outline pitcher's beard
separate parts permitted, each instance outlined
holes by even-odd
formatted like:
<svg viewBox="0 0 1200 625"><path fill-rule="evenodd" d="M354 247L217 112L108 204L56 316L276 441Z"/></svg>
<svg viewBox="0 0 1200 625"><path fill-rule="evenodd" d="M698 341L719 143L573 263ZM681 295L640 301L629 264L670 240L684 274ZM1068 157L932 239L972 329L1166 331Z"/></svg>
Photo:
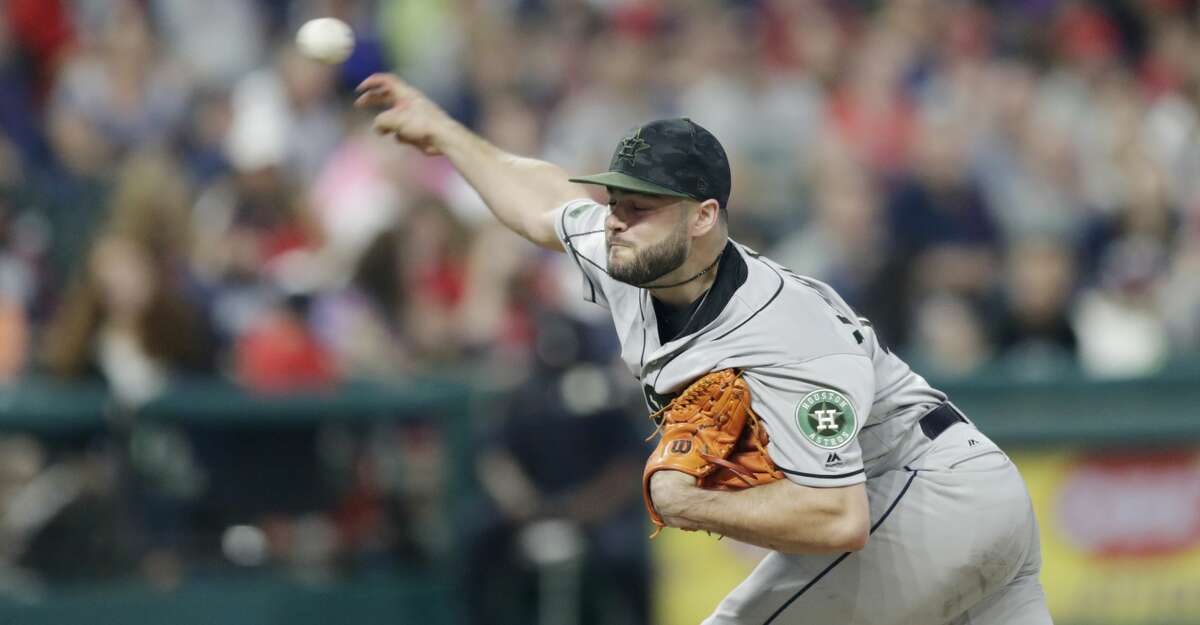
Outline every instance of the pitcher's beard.
<svg viewBox="0 0 1200 625"><path fill-rule="evenodd" d="M608 274L616 280L635 286L642 286L650 283L678 268L686 261L689 251L689 243L686 230L686 224L681 223L667 238L635 254L633 260L614 262L610 256L608 266ZM607 249L611 251L611 244Z"/></svg>

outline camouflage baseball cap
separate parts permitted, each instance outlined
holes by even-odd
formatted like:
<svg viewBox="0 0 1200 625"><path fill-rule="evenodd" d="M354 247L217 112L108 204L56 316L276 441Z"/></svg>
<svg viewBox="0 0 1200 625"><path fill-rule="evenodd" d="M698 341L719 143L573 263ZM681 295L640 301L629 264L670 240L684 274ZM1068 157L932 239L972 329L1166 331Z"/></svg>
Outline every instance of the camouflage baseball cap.
<svg viewBox="0 0 1200 625"><path fill-rule="evenodd" d="M569 179L573 182L599 185L641 193L699 200L716 199L722 208L726 207L731 188L730 171L727 156L719 141L707 130L686 117L653 121L636 128L620 141L613 155L608 172Z"/></svg>

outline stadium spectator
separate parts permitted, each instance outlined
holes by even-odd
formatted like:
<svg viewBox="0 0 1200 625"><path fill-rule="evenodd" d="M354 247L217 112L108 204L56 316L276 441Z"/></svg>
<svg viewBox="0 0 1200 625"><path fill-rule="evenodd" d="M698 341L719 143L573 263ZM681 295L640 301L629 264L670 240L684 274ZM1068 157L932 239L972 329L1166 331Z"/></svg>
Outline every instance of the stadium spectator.
<svg viewBox="0 0 1200 625"><path fill-rule="evenodd" d="M613 381L605 372L607 341L598 342L594 332L570 318L550 312L536 318L532 370L528 380L509 395L502 422L483 436L475 468L484 496L464 504L463 534L464 558L460 565L461 587L472 589L474 599L466 605L470 623L532 622L538 602L566 601L574 610L585 609L584 614L618 613L622 623L649 623L649 579L646 543L640 539L645 530L635 486L645 454L629 413L621 402L614 402ZM522 547L522 536L543 521L562 521L572 530L554 537L565 560L580 558L579 569L557 570L530 546ZM587 588L573 599L545 596L555 585L537 577L575 576L576 589ZM581 542L581 554L569 556L574 540ZM590 602L607 602L607 608Z"/></svg>
<svg viewBox="0 0 1200 625"><path fill-rule="evenodd" d="M995 328L993 338L999 359L1012 372L1021 376L1036 377L1057 369L1069 368L1076 364L1078 355L1078 339L1069 314L1074 295L1073 288L1078 281L1072 247L1068 242L1054 238L1032 236L1015 244L1008 252L1002 301L1006 302Z"/></svg>
<svg viewBox="0 0 1200 625"><path fill-rule="evenodd" d="M66 378L99 377L108 383L118 398L135 406L160 393L173 372L213 372L213 356L203 308L191 298L186 261L190 241L187 226L187 187L181 175L162 154L151 152L135 156L123 170L109 217L87 254L87 264L79 269L45 333L45 364L53 374Z"/></svg>

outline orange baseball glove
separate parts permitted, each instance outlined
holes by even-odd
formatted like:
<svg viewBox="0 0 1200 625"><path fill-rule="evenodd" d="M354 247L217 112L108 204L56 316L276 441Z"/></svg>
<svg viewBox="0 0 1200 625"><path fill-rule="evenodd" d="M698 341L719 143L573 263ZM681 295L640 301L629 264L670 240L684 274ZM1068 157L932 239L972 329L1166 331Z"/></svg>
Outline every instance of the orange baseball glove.
<svg viewBox="0 0 1200 625"><path fill-rule="evenodd" d="M661 419L654 435L661 434L657 447L647 460L643 476L643 496L651 520L657 527L653 538L666 526L653 505L650 493L650 479L659 470L677 470L696 477L698 486L711 489L735 490L772 482L784 478L766 452L767 433L750 405L750 392L740 373L730 368L705 374L661 410L650 416Z"/></svg>

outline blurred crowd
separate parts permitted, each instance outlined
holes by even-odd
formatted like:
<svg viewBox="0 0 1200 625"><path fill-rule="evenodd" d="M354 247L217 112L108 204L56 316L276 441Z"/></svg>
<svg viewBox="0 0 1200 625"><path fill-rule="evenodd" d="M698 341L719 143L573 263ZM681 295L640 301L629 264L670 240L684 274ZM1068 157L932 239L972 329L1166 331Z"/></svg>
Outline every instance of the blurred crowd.
<svg viewBox="0 0 1200 625"><path fill-rule="evenodd" d="M517 388L538 367L539 319L556 314L599 330L610 322L578 300L578 278L559 256L540 252L499 226L448 163L397 147L370 131L370 114L352 109L353 85L374 71L396 71L501 148L553 160L575 174L602 170L624 130L652 118L685 114L715 132L730 154L734 177L730 212L733 237L804 274L829 282L922 372L943 377L1005 372L1026 377L1078 367L1094 377L1149 374L1200 351L1200 9L1197 0L845 1L787 0L7 0L0 15L0 380L35 376L104 382L125 405L137 406L159 395L177 376L218 375L263 392L329 387L349 378L389 379L426 370L483 362L494 377ZM345 65L327 67L302 58L290 43L298 24L321 14L341 17L355 28L359 43ZM33 471L38 449L17 444L5 474Z"/></svg>
<svg viewBox="0 0 1200 625"><path fill-rule="evenodd" d="M369 116L348 106L354 83L374 71L393 69L427 92L463 121L506 149L550 159L577 173L602 168L622 131L648 118L686 114L716 132L732 155L735 184L730 208L736 237L801 272L830 282L898 349L935 374L964 375L1001 361L1024 373L1075 361L1097 376L1147 373L1200 346L1200 201L1200 13L1194 0L1134 2L854 2L607 0L418 0L391 3L360 0L96 0L84 2L9 0L0 32L0 245L0 374L101 378L132 404L154 396L174 373L221 373L258 389L321 385L349 377L387 377L417 368L516 356L528 342L531 308L574 306L557 264L498 228L447 163L393 147L369 133ZM297 24L312 15L336 15L355 25L360 42L347 64L329 68L301 58L289 42Z"/></svg>

